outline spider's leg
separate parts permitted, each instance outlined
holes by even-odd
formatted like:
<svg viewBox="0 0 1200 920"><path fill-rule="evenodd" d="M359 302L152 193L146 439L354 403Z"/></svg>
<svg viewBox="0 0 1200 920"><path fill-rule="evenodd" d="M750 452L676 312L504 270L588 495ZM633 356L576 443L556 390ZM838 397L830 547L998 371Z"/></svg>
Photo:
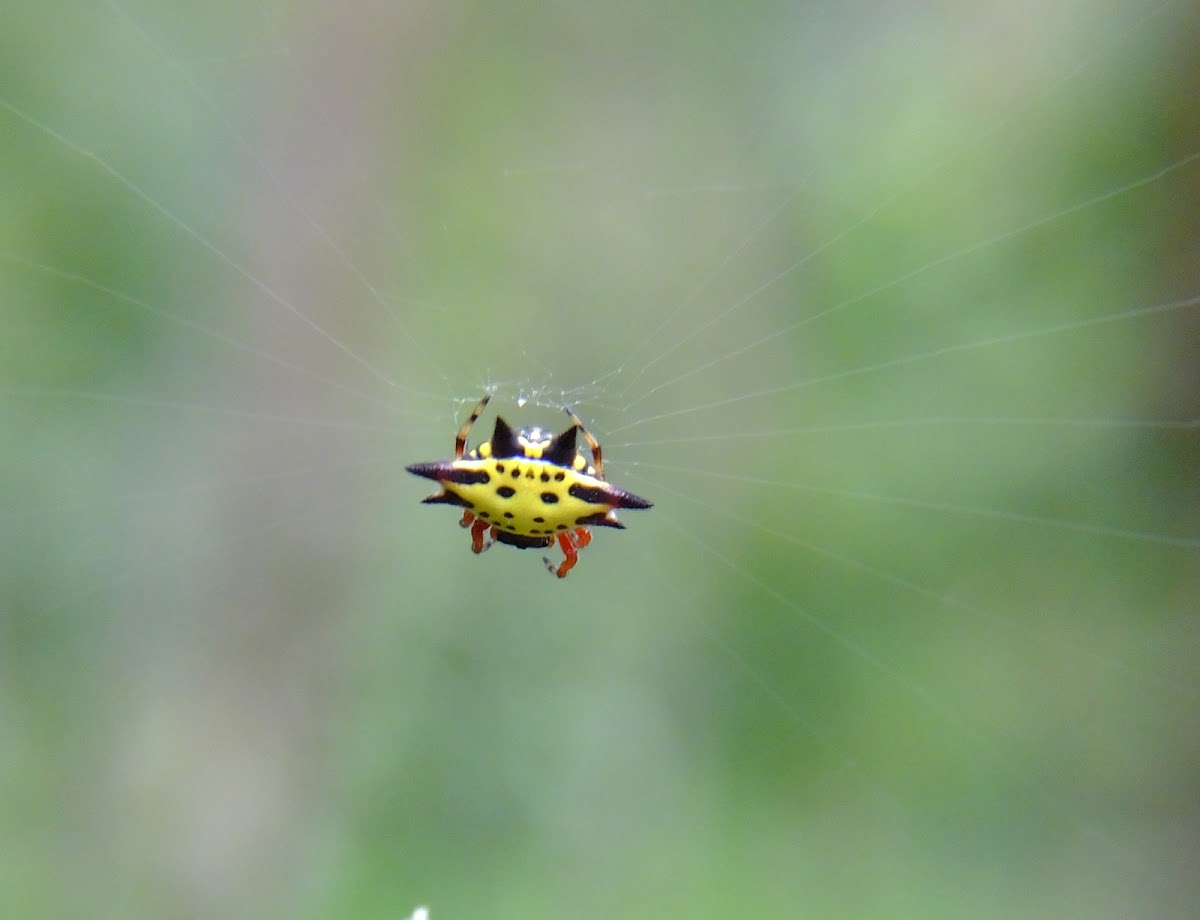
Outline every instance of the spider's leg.
<svg viewBox="0 0 1200 920"><path fill-rule="evenodd" d="M544 557L544 561L548 570L559 578L564 578L578 561L578 549L588 545L591 539L590 532L585 528L581 527L572 532L558 534L557 540L564 553L564 560L557 568L548 557Z"/></svg>
<svg viewBox="0 0 1200 920"><path fill-rule="evenodd" d="M604 479L602 455L602 449L599 443L576 414L570 407L564 407L564 411L570 416L572 420L581 430L591 450L596 478Z"/></svg>
<svg viewBox="0 0 1200 920"><path fill-rule="evenodd" d="M470 431L474 423L483 412L491 398L491 394L485 394L456 435L455 450L455 459L462 459Z"/></svg>
<svg viewBox="0 0 1200 920"><path fill-rule="evenodd" d="M494 541L494 533L490 534L485 543L484 534L491 526L487 521L480 519L476 519L470 526L470 531L472 543L472 551L476 554L482 553L493 545Z"/></svg>

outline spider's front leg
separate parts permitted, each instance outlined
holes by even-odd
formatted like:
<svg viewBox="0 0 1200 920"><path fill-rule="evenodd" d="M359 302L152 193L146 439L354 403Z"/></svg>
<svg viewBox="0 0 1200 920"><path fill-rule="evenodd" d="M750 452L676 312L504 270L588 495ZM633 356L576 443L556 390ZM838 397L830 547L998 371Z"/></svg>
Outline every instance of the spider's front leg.
<svg viewBox="0 0 1200 920"><path fill-rule="evenodd" d="M472 543L472 550L475 554L479 554L490 548L495 543L495 528L482 519L478 519L468 511L464 513L459 525L465 528L469 527ZM484 534L488 531L491 526L491 532L485 542Z"/></svg>

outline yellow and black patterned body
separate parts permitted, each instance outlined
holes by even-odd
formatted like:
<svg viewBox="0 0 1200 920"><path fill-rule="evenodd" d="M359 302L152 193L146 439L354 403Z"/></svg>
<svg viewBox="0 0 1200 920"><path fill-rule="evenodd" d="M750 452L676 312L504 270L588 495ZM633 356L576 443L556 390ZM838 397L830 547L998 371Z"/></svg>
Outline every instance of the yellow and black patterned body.
<svg viewBox="0 0 1200 920"><path fill-rule="evenodd" d="M624 528L614 513L619 508L646 509L652 503L604 481L601 448L570 408L566 410L574 424L558 435L536 426L514 431L503 418L497 417L492 438L467 451L466 444L471 427L491 398L485 395L458 433L455 447L455 459L410 465L407 471L437 481L444 491L423 501L427 503L446 503L464 508L462 526L471 528L472 548L478 554L497 541L520 548L548 547L557 540L566 558L557 568L546 558L547 567L561 578L575 565L578 549L590 543L589 525ZM593 463L589 463L575 442L582 432L592 451Z"/></svg>

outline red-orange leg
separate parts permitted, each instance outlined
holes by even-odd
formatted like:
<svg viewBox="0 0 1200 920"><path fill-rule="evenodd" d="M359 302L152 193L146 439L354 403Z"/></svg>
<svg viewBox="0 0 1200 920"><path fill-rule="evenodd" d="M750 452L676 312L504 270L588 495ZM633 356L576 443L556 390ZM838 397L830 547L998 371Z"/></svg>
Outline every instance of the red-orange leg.
<svg viewBox="0 0 1200 920"><path fill-rule="evenodd" d="M587 546L591 540L590 532L585 527L580 527L572 532L558 534L558 542L564 554L564 561L556 568L548 557L543 557L548 570L559 578L564 578L578 561L578 549Z"/></svg>
<svg viewBox="0 0 1200 920"><path fill-rule="evenodd" d="M472 543L472 551L476 554L482 553L494 544L495 531L493 527L491 536L485 543L484 536L490 526L487 521L477 519L469 512L465 512L459 526L470 527L470 532Z"/></svg>

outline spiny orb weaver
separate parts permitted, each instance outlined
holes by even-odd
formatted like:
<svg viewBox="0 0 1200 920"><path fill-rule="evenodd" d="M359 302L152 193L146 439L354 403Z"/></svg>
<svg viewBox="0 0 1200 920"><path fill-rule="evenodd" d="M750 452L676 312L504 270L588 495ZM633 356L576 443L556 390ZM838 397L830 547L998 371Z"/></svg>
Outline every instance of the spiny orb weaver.
<svg viewBox="0 0 1200 920"><path fill-rule="evenodd" d="M588 524L624 529L615 514L615 509L647 509L651 502L609 484L604 479L601 447L572 409L563 407L574 423L559 435L535 426L514 431L502 417L497 417L492 438L467 451L467 440L472 427L492 398L485 394L455 436L455 459L414 464L406 468L409 472L438 482L443 491L422 501L429 504L445 503L465 509L459 525L470 530L473 553L482 553L498 541L521 549L550 547L556 539L564 554L564 561L556 567L549 558L543 557L548 570L563 579L578 561L578 551L592 541ZM575 444L580 431L591 449L593 464L589 464Z"/></svg>

